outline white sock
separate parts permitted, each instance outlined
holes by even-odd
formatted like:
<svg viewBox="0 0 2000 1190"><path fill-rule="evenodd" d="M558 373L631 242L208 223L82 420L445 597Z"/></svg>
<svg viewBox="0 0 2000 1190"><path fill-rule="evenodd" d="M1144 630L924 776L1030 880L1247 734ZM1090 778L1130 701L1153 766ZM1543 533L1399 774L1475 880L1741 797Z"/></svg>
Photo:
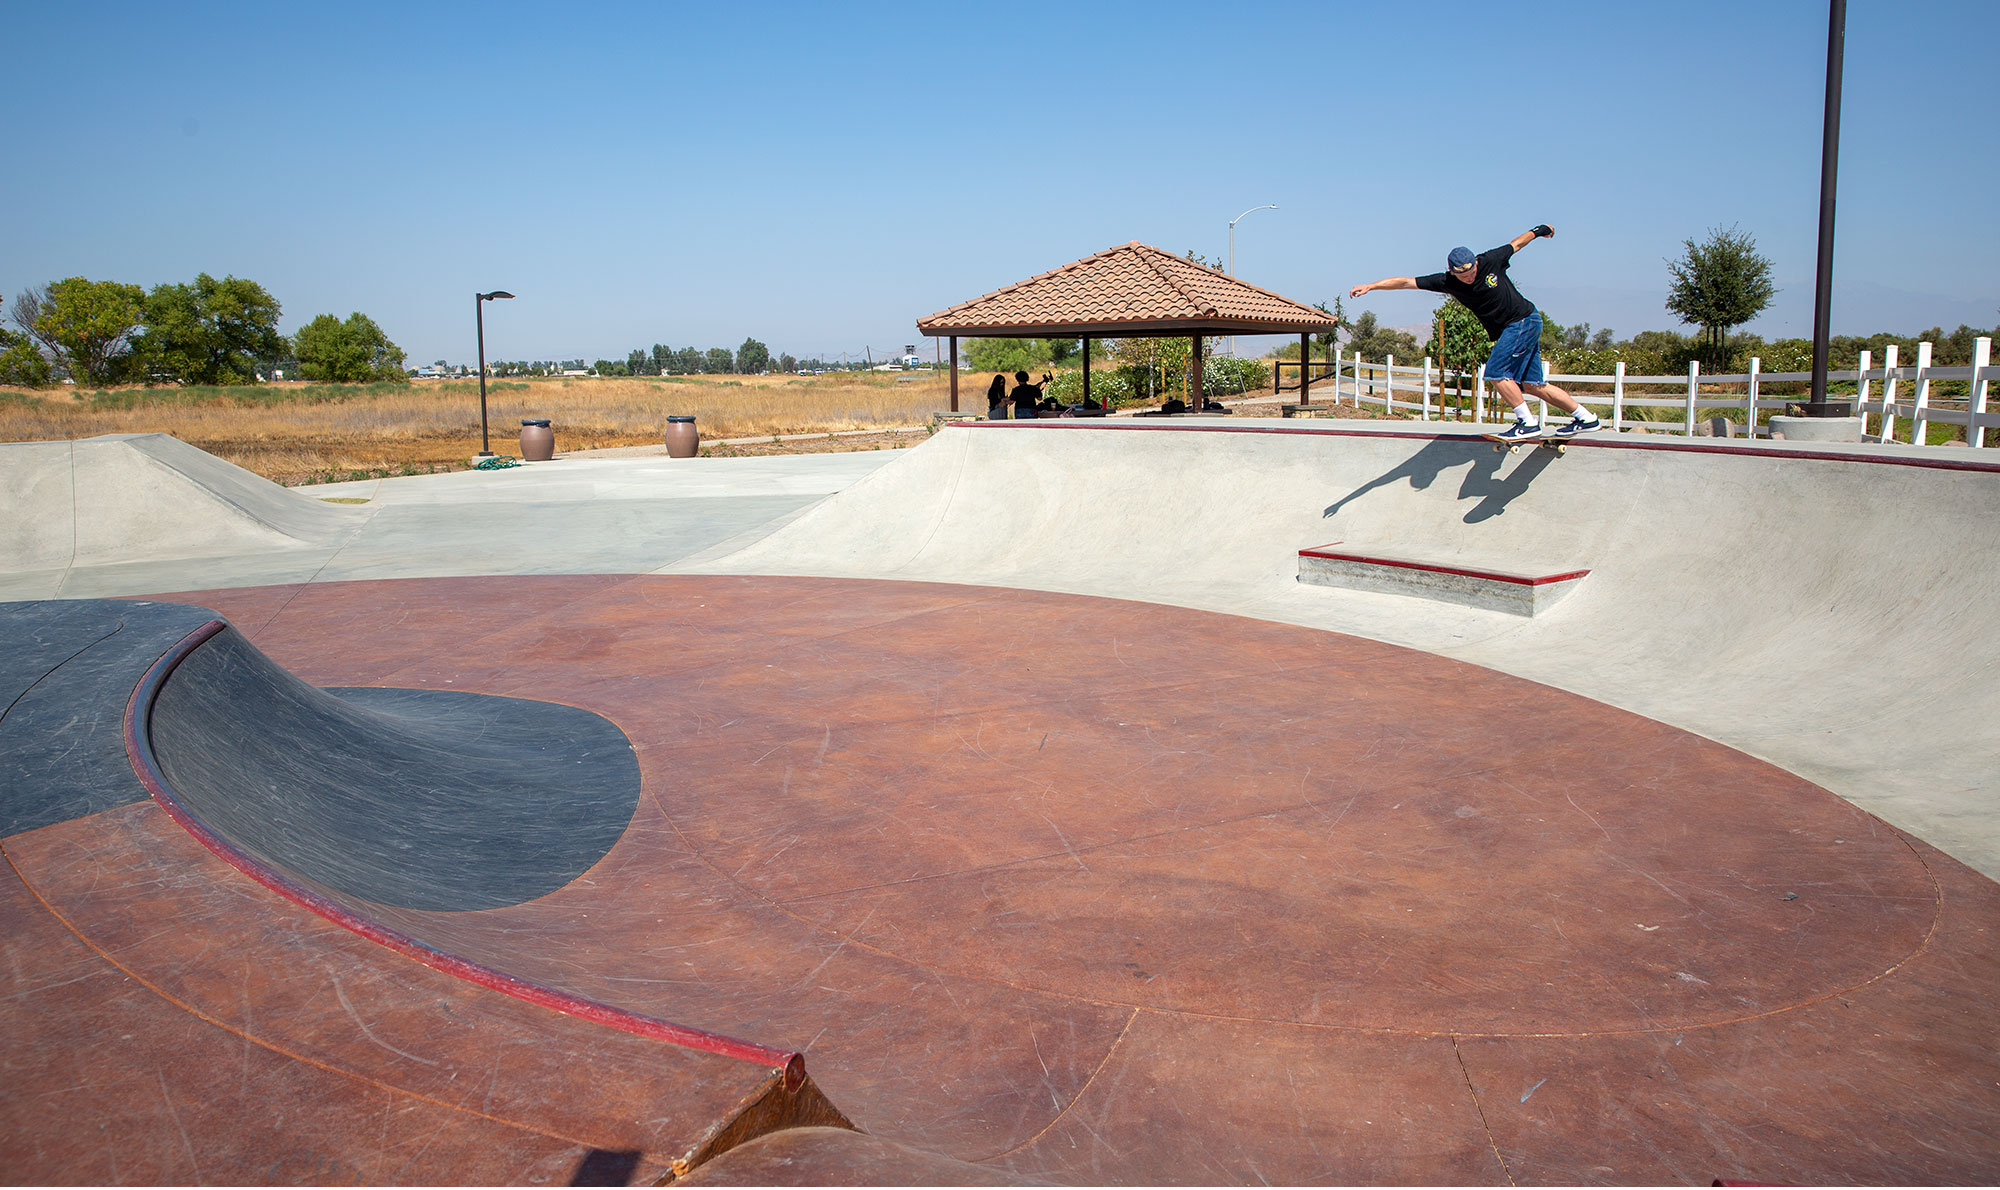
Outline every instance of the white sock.
<svg viewBox="0 0 2000 1190"><path fill-rule="evenodd" d="M1514 409L1514 418L1518 423L1531 426L1539 424L1537 419L1529 411L1525 405Z"/></svg>

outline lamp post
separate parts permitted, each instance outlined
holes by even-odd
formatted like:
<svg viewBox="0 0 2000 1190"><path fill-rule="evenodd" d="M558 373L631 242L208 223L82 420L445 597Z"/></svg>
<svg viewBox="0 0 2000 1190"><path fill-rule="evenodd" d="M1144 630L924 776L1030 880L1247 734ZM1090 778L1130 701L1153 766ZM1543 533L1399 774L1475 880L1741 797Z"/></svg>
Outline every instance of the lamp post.
<svg viewBox="0 0 2000 1190"><path fill-rule="evenodd" d="M1279 209L1274 203L1251 208L1243 212L1229 222L1228 231L1228 274L1234 278L1234 226L1243 218L1257 210L1268 209ZM1231 335L1229 351L1232 359L1235 355L1235 336Z"/></svg>
<svg viewBox="0 0 2000 1190"><path fill-rule="evenodd" d="M1836 407L1827 401L1831 298L1842 80L1843 73L1846 0L1830 0L1828 48L1823 119L1822 163L1817 250L1811 388L1806 414L1817 417L1846 416L1851 406Z"/></svg>
<svg viewBox="0 0 2000 1190"><path fill-rule="evenodd" d="M493 457L489 441L485 367L483 341L483 303L497 299L511 299L515 296L509 292L496 290L488 293L477 293L475 305L478 340L478 358L482 437L481 458Z"/></svg>

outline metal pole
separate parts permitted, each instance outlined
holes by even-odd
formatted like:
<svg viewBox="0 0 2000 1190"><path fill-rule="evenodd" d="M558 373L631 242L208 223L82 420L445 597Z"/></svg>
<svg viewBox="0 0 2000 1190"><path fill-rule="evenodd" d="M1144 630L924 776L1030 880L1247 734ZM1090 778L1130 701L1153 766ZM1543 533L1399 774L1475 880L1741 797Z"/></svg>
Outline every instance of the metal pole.
<svg viewBox="0 0 2000 1190"><path fill-rule="evenodd" d="M492 457L489 439L487 402L483 345L483 304L486 299L484 294L475 294L475 299L478 348L480 400L482 435L482 447L479 457Z"/></svg>
<svg viewBox="0 0 2000 1190"><path fill-rule="evenodd" d="M1257 210L1268 209L1279 209L1276 204L1267 204L1246 210L1230 221L1228 227L1228 275L1234 278L1234 227L1238 221ZM1230 339L1229 353L1232 358L1235 354L1235 336L1231 334Z"/></svg>
<svg viewBox="0 0 2000 1190"><path fill-rule="evenodd" d="M1827 401L1827 378L1830 349L1830 314L1838 150L1846 0L1830 0L1823 134L1811 395L1807 414L1820 417L1846 415L1844 409L1837 412Z"/></svg>

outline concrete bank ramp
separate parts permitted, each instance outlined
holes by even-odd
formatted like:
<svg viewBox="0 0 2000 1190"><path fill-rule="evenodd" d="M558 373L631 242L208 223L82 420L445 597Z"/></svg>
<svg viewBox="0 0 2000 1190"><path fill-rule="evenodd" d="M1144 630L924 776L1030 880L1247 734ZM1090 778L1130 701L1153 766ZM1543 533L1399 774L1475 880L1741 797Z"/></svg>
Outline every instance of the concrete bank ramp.
<svg viewBox="0 0 2000 1190"><path fill-rule="evenodd" d="M2000 876L2000 846L1988 807L1999 787L2000 616L1990 595L2000 553L2000 467L1977 454L1878 446L1708 445L1608 433L1574 443L1568 453L1500 454L1464 430L1301 428L1292 423L1192 419L1157 424L1058 422L955 425L751 546L676 566L679 571L884 577L1011 586L1151 600L1351 632L1456 657L1585 694L1709 736L1793 769L1983 870ZM1591 572L1561 603L1533 619L1411 595L1301 585L1298 551L1339 541L1349 550L1520 573ZM1533 708L1494 707L1495 714L1533 714Z"/></svg>
<svg viewBox="0 0 2000 1190"><path fill-rule="evenodd" d="M119 562L246 553L336 544L368 518L366 512L305 497L166 434L111 434L74 442L0 443L0 503L9 513L0 523L0 553L10 570L27 571Z"/></svg>

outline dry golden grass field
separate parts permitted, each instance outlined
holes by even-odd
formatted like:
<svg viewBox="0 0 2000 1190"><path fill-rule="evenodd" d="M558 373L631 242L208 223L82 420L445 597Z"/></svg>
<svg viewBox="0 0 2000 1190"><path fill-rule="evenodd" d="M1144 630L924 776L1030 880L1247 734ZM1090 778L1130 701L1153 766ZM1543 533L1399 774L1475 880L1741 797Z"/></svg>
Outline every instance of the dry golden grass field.
<svg viewBox="0 0 2000 1190"><path fill-rule="evenodd" d="M232 389L130 388L100 392L0 389L0 441L68 440L112 433L165 432L267 478L289 484L463 469L481 446L477 381L417 382L391 385L280 383ZM487 405L492 447L497 454L517 454L521 418L552 418L558 451L661 443L668 415L694 415L705 443L724 438L921 425L949 406L949 379L929 374L853 373L813 377L777 376L489 380ZM961 388L961 407L971 409L975 395Z"/></svg>

